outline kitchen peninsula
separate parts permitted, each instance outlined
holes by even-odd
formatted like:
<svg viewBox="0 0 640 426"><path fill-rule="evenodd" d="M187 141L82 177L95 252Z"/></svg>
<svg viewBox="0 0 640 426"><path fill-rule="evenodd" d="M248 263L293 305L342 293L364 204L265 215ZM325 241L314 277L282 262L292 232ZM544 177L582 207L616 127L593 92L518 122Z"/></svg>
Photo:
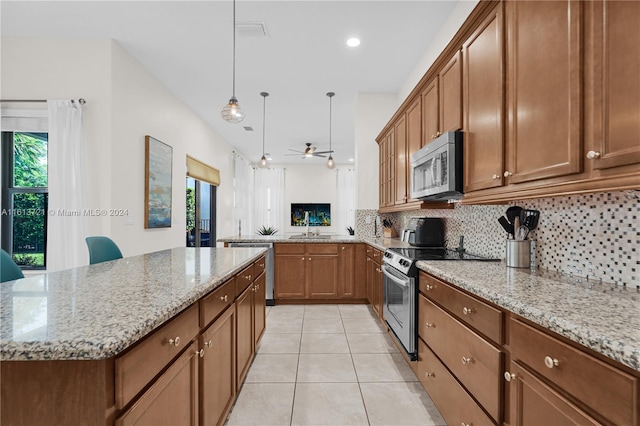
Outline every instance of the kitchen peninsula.
<svg viewBox="0 0 640 426"><path fill-rule="evenodd" d="M199 417L226 415L235 397L236 335L238 346L236 354L246 356L241 361L249 364L264 327L264 303L252 302L264 297L264 249L242 248L176 248L133 257L1 283L2 424L132 424L141 419L180 419L179 423L196 424ZM216 376L215 368L223 370L217 390L210 392L214 402L199 410L199 391L205 399L210 378L198 379L199 373L206 371ZM228 400L217 404L227 388L230 383ZM226 348L221 355L213 347ZM209 413L218 405L222 406L216 413ZM208 358L219 364L213 368Z"/></svg>

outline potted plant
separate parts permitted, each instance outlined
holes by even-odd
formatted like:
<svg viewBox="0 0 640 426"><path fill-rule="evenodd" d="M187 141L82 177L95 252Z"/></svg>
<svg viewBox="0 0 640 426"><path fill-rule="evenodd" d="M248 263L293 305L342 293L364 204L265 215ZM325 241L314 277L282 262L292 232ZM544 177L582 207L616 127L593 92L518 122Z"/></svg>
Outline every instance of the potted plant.
<svg viewBox="0 0 640 426"><path fill-rule="evenodd" d="M383 225L383 236L386 238L394 238L398 236L396 231L393 227L393 222L389 219L385 218L382 223Z"/></svg>
<svg viewBox="0 0 640 426"><path fill-rule="evenodd" d="M257 233L260 235L275 235L278 231L275 227L267 226L263 226L257 230Z"/></svg>

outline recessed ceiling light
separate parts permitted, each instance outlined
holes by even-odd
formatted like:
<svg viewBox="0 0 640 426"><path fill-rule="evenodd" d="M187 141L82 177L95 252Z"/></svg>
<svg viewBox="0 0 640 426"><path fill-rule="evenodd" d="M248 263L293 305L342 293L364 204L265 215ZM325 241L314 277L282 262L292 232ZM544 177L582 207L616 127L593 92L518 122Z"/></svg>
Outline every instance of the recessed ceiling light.
<svg viewBox="0 0 640 426"><path fill-rule="evenodd" d="M353 158L349 158L348 161L350 162L354 162L354 159Z"/></svg>
<svg viewBox="0 0 640 426"><path fill-rule="evenodd" d="M360 41L359 39L354 37L347 40L346 44L351 47L355 47L360 45Z"/></svg>

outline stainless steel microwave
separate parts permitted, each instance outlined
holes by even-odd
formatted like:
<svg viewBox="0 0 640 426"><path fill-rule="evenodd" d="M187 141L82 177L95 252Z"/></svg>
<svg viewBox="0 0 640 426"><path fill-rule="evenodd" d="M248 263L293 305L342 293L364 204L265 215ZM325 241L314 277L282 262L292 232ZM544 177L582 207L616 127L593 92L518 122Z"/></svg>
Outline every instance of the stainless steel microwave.
<svg viewBox="0 0 640 426"><path fill-rule="evenodd" d="M463 194L462 190L463 182L462 178L463 132L446 132L411 155L411 197L415 199L430 200L451 200L460 199Z"/></svg>

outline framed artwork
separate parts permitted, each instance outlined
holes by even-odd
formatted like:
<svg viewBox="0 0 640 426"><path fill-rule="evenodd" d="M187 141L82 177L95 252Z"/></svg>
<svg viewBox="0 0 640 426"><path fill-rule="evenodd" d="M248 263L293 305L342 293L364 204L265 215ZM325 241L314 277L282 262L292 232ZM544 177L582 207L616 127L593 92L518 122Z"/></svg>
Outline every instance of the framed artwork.
<svg viewBox="0 0 640 426"><path fill-rule="evenodd" d="M154 228L162 228L171 227L172 207L172 147L152 137L147 135L145 139L145 229Z"/></svg>

